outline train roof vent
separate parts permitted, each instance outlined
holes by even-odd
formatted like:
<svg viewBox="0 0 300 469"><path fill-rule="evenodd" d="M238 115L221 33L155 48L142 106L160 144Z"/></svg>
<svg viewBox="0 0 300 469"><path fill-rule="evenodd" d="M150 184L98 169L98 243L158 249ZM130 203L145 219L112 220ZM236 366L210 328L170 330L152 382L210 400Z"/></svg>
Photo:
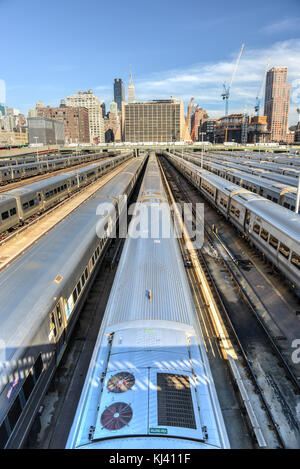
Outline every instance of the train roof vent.
<svg viewBox="0 0 300 469"><path fill-rule="evenodd" d="M112 375L107 384L107 387L108 391L115 393L120 393L125 392L129 390L133 387L135 383L135 379L134 375L128 372L119 372L118 374Z"/></svg>
<svg viewBox="0 0 300 469"><path fill-rule="evenodd" d="M117 402L112 404L104 410L101 416L101 423L102 427L108 430L118 430L122 428L129 423L132 418L133 414L132 409L129 404L122 402Z"/></svg>
<svg viewBox="0 0 300 469"><path fill-rule="evenodd" d="M176 374L158 373L157 376L157 383L158 425L179 427L195 429L197 428L195 418L189 376Z"/></svg>

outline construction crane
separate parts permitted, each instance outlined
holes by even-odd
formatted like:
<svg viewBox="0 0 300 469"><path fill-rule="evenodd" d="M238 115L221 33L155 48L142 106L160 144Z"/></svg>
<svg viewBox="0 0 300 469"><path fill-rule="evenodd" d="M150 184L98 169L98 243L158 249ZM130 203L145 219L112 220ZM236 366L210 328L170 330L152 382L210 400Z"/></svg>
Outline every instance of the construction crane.
<svg viewBox="0 0 300 469"><path fill-rule="evenodd" d="M190 133L189 130L189 125L191 113L193 103L194 99L193 97L192 97L188 106L187 114L185 119L184 128L184 139L188 141L192 140L191 139Z"/></svg>
<svg viewBox="0 0 300 469"><path fill-rule="evenodd" d="M243 43L240 50L236 61L235 64L231 79L230 83L228 85L224 82L223 86L224 90L224 91L221 96L222 96L223 100L225 100L225 115L227 118L228 114L228 104L230 93L230 89L237 70L239 63L244 47L244 43Z"/></svg>
<svg viewBox="0 0 300 469"><path fill-rule="evenodd" d="M265 71L261 85L260 89L256 97L256 104L254 108L255 110L256 115L259 116L260 112L260 105L263 93L263 90L267 72L268 68L269 68L270 58L268 58L268 59Z"/></svg>

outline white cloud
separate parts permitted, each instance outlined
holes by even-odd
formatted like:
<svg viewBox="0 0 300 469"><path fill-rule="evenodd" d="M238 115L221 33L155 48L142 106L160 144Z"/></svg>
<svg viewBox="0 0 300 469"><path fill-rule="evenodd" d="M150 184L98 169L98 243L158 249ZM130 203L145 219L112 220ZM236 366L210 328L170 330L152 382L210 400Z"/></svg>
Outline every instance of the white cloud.
<svg viewBox="0 0 300 469"><path fill-rule="evenodd" d="M238 51L237 49L228 60L224 61L197 64L187 69L178 69L157 73L143 79L135 80L136 97L141 101L153 99L166 98L173 96L184 100L186 105L192 96L199 105L212 111L220 116L224 114L224 103L221 97L224 80L229 83ZM242 112L245 106L250 114L254 111L255 99L260 89L267 62L269 57L270 68L274 66L288 66L288 82L292 84L292 94L290 108L290 125L297 121L296 107L300 105L299 79L300 75L300 39L294 39L275 43L270 47L262 49L248 49L246 44L231 90L229 108L229 112L238 111Z"/></svg>
<svg viewBox="0 0 300 469"><path fill-rule="evenodd" d="M274 34L293 30L297 30L299 31L300 18L295 17L297 18L286 18L278 22L277 22L267 25L261 29L261 32L269 34Z"/></svg>

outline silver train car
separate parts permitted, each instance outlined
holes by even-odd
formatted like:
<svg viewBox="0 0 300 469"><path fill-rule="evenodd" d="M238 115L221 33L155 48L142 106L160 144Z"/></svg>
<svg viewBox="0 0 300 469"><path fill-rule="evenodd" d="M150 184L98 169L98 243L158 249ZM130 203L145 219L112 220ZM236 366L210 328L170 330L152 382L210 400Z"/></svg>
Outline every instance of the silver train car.
<svg viewBox="0 0 300 469"><path fill-rule="evenodd" d="M28 157L18 160L5 160L5 165L2 164L0 168L0 183L1 185L18 180L27 178L69 167L96 160L104 156L109 156L102 153L89 153L85 154L77 155L67 157L63 156L59 158L56 156L51 157L43 155L29 158Z"/></svg>
<svg viewBox="0 0 300 469"><path fill-rule="evenodd" d="M285 184L267 179L260 176L257 176L240 171L221 164L215 163L205 160L203 160L203 168L215 174L251 191L260 195L293 211L295 211L296 199L296 195L297 189L293 186L289 186ZM199 162L199 158L188 157L182 156L187 160L197 164L201 164L201 159Z"/></svg>
<svg viewBox="0 0 300 469"><path fill-rule="evenodd" d="M292 210L295 210L296 188L298 184L298 180L294 177L276 174L271 172L267 172L263 170L256 170L240 165L231 164L227 162L212 162L210 158L206 159L206 154L203 160L203 168L219 176L241 185L246 188ZM201 158L183 154L184 159L197 165L201 166ZM177 152L178 157L182 155Z"/></svg>
<svg viewBox="0 0 300 469"><path fill-rule="evenodd" d="M300 216L283 207L276 204L235 184L205 170L202 170L197 166L167 152L162 152L166 157L205 197L216 208L255 246L262 252L265 256L283 275L298 296L300 296Z"/></svg>
<svg viewBox="0 0 300 469"><path fill-rule="evenodd" d="M24 223L29 218L52 207L75 192L93 181L118 165L127 159L131 157L131 153L125 153L115 158L103 161L59 175L48 178L25 186L21 188L11 190L1 194L2 196L0 207L0 234L6 232L20 223ZM15 207L17 214L14 211L10 201L11 198L15 199Z"/></svg>
<svg viewBox="0 0 300 469"><path fill-rule="evenodd" d="M151 449L156 448L175 449L216 449L229 447L228 438L217 396L177 239L161 237L158 226L154 239L150 233L152 229L147 222L152 214L158 219L160 228L166 214L165 209L168 203L156 157L150 156L137 202L142 204L142 235L134 236L140 220L138 214L141 207L135 209L110 296L94 350L79 403L66 447L70 449Z"/></svg>
<svg viewBox="0 0 300 469"><path fill-rule="evenodd" d="M18 448L26 445L26 439L30 428L36 417L40 404L63 354L104 254L110 242L110 235L121 211L117 202L120 195L130 195L144 163L145 158L135 158L130 161L122 171L23 254L0 273L0 417L0 448ZM101 210L102 203L106 209Z"/></svg>

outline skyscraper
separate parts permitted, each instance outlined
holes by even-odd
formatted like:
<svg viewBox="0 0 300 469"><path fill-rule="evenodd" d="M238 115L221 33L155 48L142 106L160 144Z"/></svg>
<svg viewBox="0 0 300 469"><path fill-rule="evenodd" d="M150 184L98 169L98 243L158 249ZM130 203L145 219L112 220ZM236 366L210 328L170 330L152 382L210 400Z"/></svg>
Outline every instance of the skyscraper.
<svg viewBox="0 0 300 469"><path fill-rule="evenodd" d="M132 81L132 73L130 73L130 81L128 87L128 102L129 104L134 103L136 102L135 93L135 88Z"/></svg>
<svg viewBox="0 0 300 469"><path fill-rule="evenodd" d="M119 112L122 108L122 101L125 101L125 90L123 82L121 78L116 78L114 81L114 100L117 104Z"/></svg>
<svg viewBox="0 0 300 469"><path fill-rule="evenodd" d="M267 72L266 83L264 113L267 117L268 126L268 130L271 131L271 140L277 142L286 141L288 122L289 104L291 88L290 84L286 83L287 75L287 67L274 67Z"/></svg>
<svg viewBox="0 0 300 469"><path fill-rule="evenodd" d="M91 143L105 143L104 126L104 121L102 115L102 109L99 101L97 97L93 94L92 89L87 91L78 91L78 94L71 95L66 98L66 102L67 106L78 107L84 107L88 109L89 120L90 134L90 139Z"/></svg>

